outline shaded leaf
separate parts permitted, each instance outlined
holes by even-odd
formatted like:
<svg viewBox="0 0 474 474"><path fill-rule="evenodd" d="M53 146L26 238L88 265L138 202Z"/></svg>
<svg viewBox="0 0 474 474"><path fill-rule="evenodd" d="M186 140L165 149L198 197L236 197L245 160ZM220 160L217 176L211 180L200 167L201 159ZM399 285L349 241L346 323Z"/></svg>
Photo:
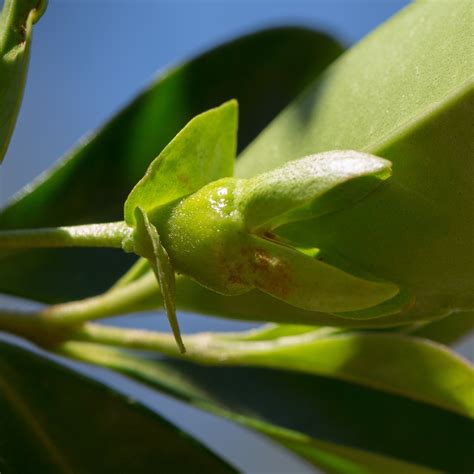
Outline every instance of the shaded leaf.
<svg viewBox="0 0 474 474"><path fill-rule="evenodd" d="M0 163L1 163L8 147L22 99L24 86L28 67L33 25L41 16L46 8L47 0L4 0L0 16Z"/></svg>
<svg viewBox="0 0 474 474"><path fill-rule="evenodd" d="M437 320L427 323L421 323L420 325L416 325L410 330L406 330L409 334L425 338L444 344L452 344L464 337L474 330L474 312L470 311L453 314L439 320Z"/></svg>
<svg viewBox="0 0 474 474"><path fill-rule="evenodd" d="M4 474L24 472L72 473L76 474L129 472L138 473L161 472L192 472L197 471L222 473L235 471L204 447L168 422L139 403L115 392L110 389L36 353L2 341L0 345L0 469Z"/></svg>

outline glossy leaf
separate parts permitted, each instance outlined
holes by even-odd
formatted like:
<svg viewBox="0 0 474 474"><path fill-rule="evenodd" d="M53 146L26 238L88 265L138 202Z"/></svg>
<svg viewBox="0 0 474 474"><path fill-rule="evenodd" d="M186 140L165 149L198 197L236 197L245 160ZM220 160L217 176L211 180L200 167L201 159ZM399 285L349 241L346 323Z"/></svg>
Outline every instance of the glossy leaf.
<svg viewBox="0 0 474 474"><path fill-rule="evenodd" d="M8 147L11 135L13 131L20 106L28 67L33 25L42 15L46 7L47 0L5 0L0 15L0 163L1 163Z"/></svg>
<svg viewBox="0 0 474 474"><path fill-rule="evenodd" d="M237 165L237 175L243 177L253 176L306 154L335 149L356 149L389 159L393 164L393 176L387 183L355 206L308 221L289 224L279 231L287 237L336 255L378 277L395 282L415 297L414 304L398 319L423 320L474 308L474 201L472 197L474 174L472 169L474 86L472 71L472 3L468 1L442 2L433 0L413 3L334 62L308 92L283 112L243 154Z"/></svg>
<svg viewBox="0 0 474 474"><path fill-rule="evenodd" d="M474 434L474 423L470 419L442 409L402 397L366 388L350 383L307 374L277 369L242 367L209 367L169 359L151 360L109 347L84 343L68 342L60 350L70 356L120 371L192 404L197 407L231 419L269 435L315 464L327 468L332 456L333 466L331 472L427 472L416 466L446 472L470 472L474 464L471 439ZM411 465L392 464L394 459Z"/></svg>
<svg viewBox="0 0 474 474"><path fill-rule="evenodd" d="M234 97L239 101L239 148L246 146L280 110L316 77L341 51L341 47L327 35L300 28L275 28L246 36L219 47L162 75L146 90L93 136L82 142L51 170L17 196L0 213L0 229L39 227L113 221L123 219L123 205L129 193L153 160L193 116ZM56 249L0 255L0 291L48 302L68 300L98 293L109 287L133 263L133 257L109 251ZM64 276L67 272L75 280L73 286ZM48 266L48 282L44 277L44 267ZM265 57L265 68L261 67L261 57ZM103 186L106 175L107 187Z"/></svg>
<svg viewBox="0 0 474 474"><path fill-rule="evenodd" d="M136 401L126 397L39 354L2 341L0 345L0 468L2 473L31 472L66 473L104 473L127 472L139 473L160 472L192 472L196 470L219 473L236 471L206 448L179 430L167 421Z"/></svg>
<svg viewBox="0 0 474 474"><path fill-rule="evenodd" d="M239 206L245 218L246 226L253 232L271 230L286 223L316 217L345 207L361 199L391 175L391 164L387 160L350 150L338 150L298 159L273 170L261 174L246 182L242 195L239 200Z"/></svg>
<svg viewBox="0 0 474 474"><path fill-rule="evenodd" d="M135 210L138 206L146 213L150 212L157 208L194 192L210 182L233 175L237 141L237 129L238 121L236 101L230 101L220 106L203 113L195 117L184 127L151 164L144 176L132 190L125 203L124 214L126 223L132 226L135 222Z"/></svg>

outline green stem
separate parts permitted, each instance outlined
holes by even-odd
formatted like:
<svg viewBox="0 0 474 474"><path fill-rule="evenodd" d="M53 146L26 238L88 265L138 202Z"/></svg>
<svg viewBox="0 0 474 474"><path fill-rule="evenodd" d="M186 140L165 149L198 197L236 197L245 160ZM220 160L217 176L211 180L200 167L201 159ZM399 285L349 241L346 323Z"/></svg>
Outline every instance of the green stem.
<svg viewBox="0 0 474 474"><path fill-rule="evenodd" d="M182 353L171 334L139 329L130 329L92 324L85 324L71 335L69 340L118 347L126 349L152 351L176 358L181 358L204 364L232 364L245 363L246 359L255 355L304 343L310 343L315 340L333 335L342 332L336 328L319 328L303 333L299 333L268 340L245 340L245 335L250 333L201 333L185 336L186 353Z"/></svg>
<svg viewBox="0 0 474 474"><path fill-rule="evenodd" d="M86 324L72 335L71 340L117 346L124 348L159 352L168 356L188 358L190 356L195 360L196 358L194 349L190 354L183 355L176 343L174 337L170 334L153 331L138 329L127 329L96 324ZM214 361L214 357L203 357L202 363L206 361L210 362ZM195 346L194 336L188 336L189 340L193 342L192 346Z"/></svg>
<svg viewBox="0 0 474 474"><path fill-rule="evenodd" d="M124 222L115 222L113 223L93 224L67 227L45 228L0 231L0 250L40 248L83 247L103 247L122 248L122 242L124 238L129 236L132 231Z"/></svg>
<svg viewBox="0 0 474 474"><path fill-rule="evenodd" d="M26 312L14 310L0 310L0 330L8 332L17 335L26 337L31 340L38 331L41 331L42 319L39 313L33 312Z"/></svg>
<svg viewBox="0 0 474 474"><path fill-rule="evenodd" d="M55 305L50 307L42 312L50 322L59 325L68 325L133 312L143 311L158 308L162 306L162 302L158 286L153 274L149 273L126 286L114 288L100 295L82 300Z"/></svg>
<svg viewBox="0 0 474 474"><path fill-rule="evenodd" d="M131 312L142 311L159 308L162 303L154 275L150 273L124 287L113 289L98 296L78 301L55 305L36 311L20 311L0 310L0 329L16 334L41 343L45 341L55 340L70 336L71 331L75 331L84 322Z"/></svg>

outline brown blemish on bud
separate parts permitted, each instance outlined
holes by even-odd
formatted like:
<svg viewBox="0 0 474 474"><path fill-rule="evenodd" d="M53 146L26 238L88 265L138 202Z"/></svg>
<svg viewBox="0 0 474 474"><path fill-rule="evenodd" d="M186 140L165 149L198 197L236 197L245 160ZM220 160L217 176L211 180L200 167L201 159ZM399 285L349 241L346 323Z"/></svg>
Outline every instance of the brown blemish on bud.
<svg viewBox="0 0 474 474"><path fill-rule="evenodd" d="M264 249L258 248L254 250L254 257L251 263L251 269L254 275L254 281L255 287L281 298L286 299L294 285L290 270L286 262L277 256L269 255Z"/></svg>

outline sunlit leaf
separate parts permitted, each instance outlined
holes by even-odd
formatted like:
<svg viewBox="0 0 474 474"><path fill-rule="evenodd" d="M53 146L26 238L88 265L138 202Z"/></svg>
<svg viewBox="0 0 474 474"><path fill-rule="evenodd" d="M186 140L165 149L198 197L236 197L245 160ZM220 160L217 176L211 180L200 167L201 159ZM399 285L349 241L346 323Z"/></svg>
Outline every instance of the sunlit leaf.
<svg viewBox="0 0 474 474"><path fill-rule="evenodd" d="M304 155L335 149L355 149L386 158L393 163L393 175L383 186L356 205L309 221L291 223L279 231L286 236L308 246L324 249L383 279L395 282L415 297L414 304L399 319L423 320L474 307L474 200L472 196L474 173L472 169L473 137L474 77L472 73L472 2L464 0L449 2L430 0L412 4L336 60L306 93L283 112L244 152L236 167L237 176L252 176Z"/></svg>
<svg viewBox="0 0 474 474"><path fill-rule="evenodd" d="M149 212L163 205L194 192L210 182L233 175L237 141L237 101L230 101L218 107L205 112L193 118L175 137L152 163L143 177L134 188L126 200L124 211L125 220L130 226L135 223L135 208L140 207L144 212Z"/></svg>
<svg viewBox="0 0 474 474"><path fill-rule="evenodd" d="M370 332L351 332L336 328L319 328L309 331L302 327L281 326L269 331L265 329L248 333L205 333L186 336L187 352L185 359L204 364L265 367L289 370L333 377L432 404L474 419L474 368L465 360L445 346L422 338L394 333ZM120 345L130 348L155 350L174 357L180 356L172 336L167 334L136 331L131 342L126 330L95 325L87 325L78 339Z"/></svg>

